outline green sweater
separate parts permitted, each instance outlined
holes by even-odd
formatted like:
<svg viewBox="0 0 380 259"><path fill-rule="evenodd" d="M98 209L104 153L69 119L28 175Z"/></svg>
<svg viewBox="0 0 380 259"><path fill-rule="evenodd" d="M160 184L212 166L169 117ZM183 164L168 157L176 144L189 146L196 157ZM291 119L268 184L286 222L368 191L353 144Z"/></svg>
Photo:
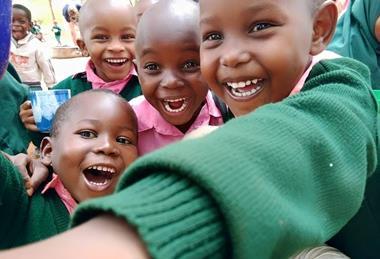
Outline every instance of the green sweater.
<svg viewBox="0 0 380 259"><path fill-rule="evenodd" d="M0 149L10 154L17 154L26 151L31 140L26 129L19 118L19 106L27 99L28 87L20 83L19 78L13 67L9 64L7 70L0 81L0 108L1 112L0 121Z"/></svg>
<svg viewBox="0 0 380 259"><path fill-rule="evenodd" d="M115 194L81 204L74 216L73 225L79 224L101 213L111 213L124 219L135 226L154 258L285 258L306 247L322 244L336 234L357 212L363 199L367 177L374 172L377 164L377 106L369 86L369 73L367 68L357 61L343 58L321 62L314 66L301 93L289 97L278 103L266 105L245 116L231 120L218 130L201 139L182 141L142 157L127 169L120 181Z"/></svg>
<svg viewBox="0 0 380 259"><path fill-rule="evenodd" d="M53 189L49 190L43 195L41 193L41 187L32 198L28 197L25 190L23 178L16 168L2 155L0 155L0 249L9 248L22 245L43 239L54 235L66 230L69 222L69 213L57 194Z"/></svg>

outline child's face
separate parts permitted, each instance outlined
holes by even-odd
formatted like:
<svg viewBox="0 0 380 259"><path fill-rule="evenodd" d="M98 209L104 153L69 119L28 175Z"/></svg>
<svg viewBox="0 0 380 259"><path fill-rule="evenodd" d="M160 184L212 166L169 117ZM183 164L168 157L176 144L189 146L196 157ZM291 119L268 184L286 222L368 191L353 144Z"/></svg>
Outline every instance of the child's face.
<svg viewBox="0 0 380 259"><path fill-rule="evenodd" d="M89 198L103 196L112 193L114 189L119 177L125 168L137 158L137 139L136 126L131 115L131 109L127 109L125 104L118 100L116 102L114 96L97 93L81 97L81 101L76 103L71 112L62 124L56 137L51 137L51 158L52 166L60 178L64 185L76 200L80 202Z"/></svg>
<svg viewBox="0 0 380 259"><path fill-rule="evenodd" d="M84 43L84 48L88 53L95 66L96 74L105 81L108 82L122 79L126 77L133 66L132 62L135 52L134 48L136 25L136 18L134 13L132 7L127 7L129 2L125 1L125 5L111 6L99 4L84 13L85 21L80 25Z"/></svg>
<svg viewBox="0 0 380 259"><path fill-rule="evenodd" d="M144 96L153 107L158 110L165 120L176 127L183 132L186 132L197 116L208 92L208 88L206 83L203 79L200 72L199 35L193 23L188 23L184 22L177 26L173 24L166 26L164 31L157 23L145 23L139 31L142 34L138 41L136 49L139 77Z"/></svg>
<svg viewBox="0 0 380 259"><path fill-rule="evenodd" d="M200 2L201 14L200 19L202 40L201 47L201 55L202 73L212 90L226 102L236 116L248 113L260 106L269 103L279 101L287 97L302 75L311 59L310 51L313 34L313 20L309 1L303 0L239 0L238 2L229 0L204 0Z"/></svg>
<svg viewBox="0 0 380 259"><path fill-rule="evenodd" d="M26 37L27 33L30 31L31 25L31 24L26 14L23 10L17 8L13 8L12 21L12 37L16 40L20 40Z"/></svg>

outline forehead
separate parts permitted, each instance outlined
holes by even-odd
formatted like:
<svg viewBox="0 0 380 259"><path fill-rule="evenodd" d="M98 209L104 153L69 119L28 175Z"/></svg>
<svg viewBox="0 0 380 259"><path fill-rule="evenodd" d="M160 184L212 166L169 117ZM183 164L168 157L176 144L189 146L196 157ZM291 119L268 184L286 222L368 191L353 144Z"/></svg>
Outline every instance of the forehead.
<svg viewBox="0 0 380 259"><path fill-rule="evenodd" d="M282 11L291 10L304 9L305 7L310 8L315 0L241 0L237 1L221 0L201 0L200 3L200 10L201 14L206 15L211 12L216 11L221 9L226 10L232 10L230 9L232 6L235 11L237 9L249 11L251 9L262 10L266 9L267 10L284 10ZM293 15L297 15L297 13L293 13Z"/></svg>
<svg viewBox="0 0 380 259"><path fill-rule="evenodd" d="M158 43L169 44L199 45L200 38L199 33L199 25L198 14L192 16L176 15L163 15L158 12L154 12L153 8L147 11L148 16L144 16L138 25L136 49L137 51L149 47L155 47Z"/></svg>
<svg viewBox="0 0 380 259"><path fill-rule="evenodd" d="M79 23L80 29L84 31L92 28L95 26L99 26L99 24L109 23L115 26L117 25L123 27L135 26L136 22L135 14L133 8L128 1L121 1L109 0L100 4L93 1L83 8L81 9L79 17Z"/></svg>
<svg viewBox="0 0 380 259"><path fill-rule="evenodd" d="M17 8L13 8L13 16L25 16L23 17L27 18L27 15L25 11L21 9Z"/></svg>
<svg viewBox="0 0 380 259"><path fill-rule="evenodd" d="M69 115L68 117L71 123L85 119L90 119L104 121L113 120L118 117L117 121L122 118L126 120L130 120L134 117L131 111L127 106L125 102L124 104L119 98L110 94L102 93L92 93L83 95L78 98L73 102L68 110Z"/></svg>

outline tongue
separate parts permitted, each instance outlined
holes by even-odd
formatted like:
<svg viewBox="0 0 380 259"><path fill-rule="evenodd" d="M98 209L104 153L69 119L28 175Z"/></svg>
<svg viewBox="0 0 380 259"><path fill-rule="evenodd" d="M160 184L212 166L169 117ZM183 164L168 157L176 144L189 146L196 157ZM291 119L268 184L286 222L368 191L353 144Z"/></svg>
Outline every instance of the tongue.
<svg viewBox="0 0 380 259"><path fill-rule="evenodd" d="M246 92L250 91L255 88L256 88L256 85L251 85L247 86L243 88L238 88L236 89L238 93L239 92Z"/></svg>
<svg viewBox="0 0 380 259"><path fill-rule="evenodd" d="M185 101L178 101L174 102L168 102L170 108L173 109L177 109L181 108L184 102Z"/></svg>

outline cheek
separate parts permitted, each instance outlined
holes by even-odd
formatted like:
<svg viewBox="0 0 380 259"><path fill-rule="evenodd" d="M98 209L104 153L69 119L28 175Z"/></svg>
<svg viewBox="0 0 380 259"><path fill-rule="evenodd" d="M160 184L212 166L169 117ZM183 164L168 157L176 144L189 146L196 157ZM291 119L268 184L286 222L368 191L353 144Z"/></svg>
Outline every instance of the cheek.
<svg viewBox="0 0 380 259"><path fill-rule="evenodd" d="M375 36L378 42L380 43L380 16L379 16L375 24Z"/></svg>

